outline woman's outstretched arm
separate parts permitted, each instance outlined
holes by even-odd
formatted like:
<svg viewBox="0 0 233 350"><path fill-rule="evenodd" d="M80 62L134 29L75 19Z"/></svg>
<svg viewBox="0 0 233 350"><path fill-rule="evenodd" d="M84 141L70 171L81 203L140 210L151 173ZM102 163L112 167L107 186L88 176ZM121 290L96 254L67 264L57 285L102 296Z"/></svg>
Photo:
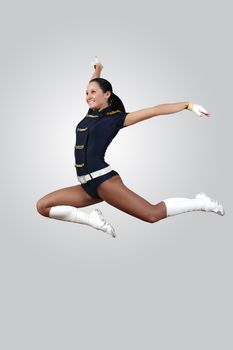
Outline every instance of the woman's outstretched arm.
<svg viewBox="0 0 233 350"><path fill-rule="evenodd" d="M185 109L188 109L195 112L196 113L201 116L209 116L210 114L202 107L198 105L187 102L178 102L180 103L176 103L162 104L152 107L140 110L134 112L128 113L125 119L124 126L128 126L136 123L156 116L163 115L171 114L179 112Z"/></svg>
<svg viewBox="0 0 233 350"><path fill-rule="evenodd" d="M99 59L96 57L95 56L95 61L93 62L94 72L92 75L90 80L97 78L100 78L102 69L103 69L103 66Z"/></svg>

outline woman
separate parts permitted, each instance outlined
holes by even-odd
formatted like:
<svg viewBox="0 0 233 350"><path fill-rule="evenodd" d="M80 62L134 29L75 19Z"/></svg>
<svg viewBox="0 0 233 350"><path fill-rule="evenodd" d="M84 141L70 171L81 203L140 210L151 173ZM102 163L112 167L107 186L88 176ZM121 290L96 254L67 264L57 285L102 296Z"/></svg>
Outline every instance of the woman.
<svg viewBox="0 0 233 350"><path fill-rule="evenodd" d="M194 112L200 116L209 116L208 112L201 106L187 102L163 104L133 112L127 114L121 100L113 93L111 84L107 80L100 78L103 67L97 57L94 63L94 72L86 90L86 101L89 107L87 115L81 121L76 128L75 163L78 179L81 184L58 190L48 194L39 200L37 204L37 211L44 216L61 220L85 224L108 233L115 237L115 230L104 218L100 210L96 208L89 214L77 209L104 201L130 215L147 222L152 223L171 216L194 210L213 212L224 216L223 206L202 193L198 194L193 199L183 198L168 198L157 204L151 204L125 186L119 174L110 167L104 160L104 155L108 146L120 129L156 116L176 113L186 109Z"/></svg>

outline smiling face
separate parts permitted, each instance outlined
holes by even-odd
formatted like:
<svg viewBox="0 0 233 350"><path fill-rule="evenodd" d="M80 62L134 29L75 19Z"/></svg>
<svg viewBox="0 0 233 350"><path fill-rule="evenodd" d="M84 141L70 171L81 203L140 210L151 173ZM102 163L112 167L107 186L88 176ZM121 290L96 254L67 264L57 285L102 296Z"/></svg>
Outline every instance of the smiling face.
<svg viewBox="0 0 233 350"><path fill-rule="evenodd" d="M101 110L108 106L108 100L111 94L111 92L109 91L105 92L104 93L97 82L90 82L87 87L86 94L86 100L89 106L89 108L97 110Z"/></svg>

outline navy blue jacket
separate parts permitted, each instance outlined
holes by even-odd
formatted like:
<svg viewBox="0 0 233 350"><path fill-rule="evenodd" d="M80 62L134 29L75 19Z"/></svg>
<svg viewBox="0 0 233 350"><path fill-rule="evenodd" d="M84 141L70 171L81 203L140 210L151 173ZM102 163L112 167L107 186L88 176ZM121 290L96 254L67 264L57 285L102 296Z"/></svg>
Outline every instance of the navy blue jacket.
<svg viewBox="0 0 233 350"><path fill-rule="evenodd" d="M105 153L108 146L119 131L119 130L125 126L123 125L125 118L128 113L119 111L112 111L111 107L107 107L100 112L89 109L88 113L79 123L76 128L75 160L75 165L78 177L79 176L85 175L108 166L104 159Z"/></svg>

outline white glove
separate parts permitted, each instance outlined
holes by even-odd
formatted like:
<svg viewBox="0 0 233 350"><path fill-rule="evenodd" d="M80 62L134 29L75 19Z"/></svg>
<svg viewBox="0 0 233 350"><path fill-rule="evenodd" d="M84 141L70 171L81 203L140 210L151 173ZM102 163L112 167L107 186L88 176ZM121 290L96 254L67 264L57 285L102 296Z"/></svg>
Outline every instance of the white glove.
<svg viewBox="0 0 233 350"><path fill-rule="evenodd" d="M188 108L188 110L192 111L197 114L197 115L201 117L207 116L211 115L206 111L206 109L199 105L191 103L189 103Z"/></svg>
<svg viewBox="0 0 233 350"><path fill-rule="evenodd" d="M103 66L101 62L97 56L95 56L95 58L93 62L91 63L92 67L93 65L95 69L96 67L97 64L101 65L102 69L103 67Z"/></svg>

